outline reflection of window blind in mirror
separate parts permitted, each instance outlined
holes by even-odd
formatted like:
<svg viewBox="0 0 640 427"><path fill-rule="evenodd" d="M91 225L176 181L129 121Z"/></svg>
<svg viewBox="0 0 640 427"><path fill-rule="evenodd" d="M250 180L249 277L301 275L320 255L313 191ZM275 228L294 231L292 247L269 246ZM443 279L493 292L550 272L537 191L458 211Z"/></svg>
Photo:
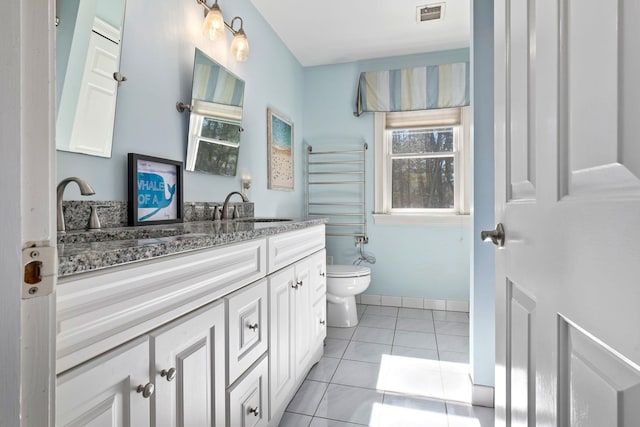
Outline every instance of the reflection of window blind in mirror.
<svg viewBox="0 0 640 427"><path fill-rule="evenodd" d="M196 48L194 63L190 121L185 167L187 171L197 171L214 174L230 176L235 176L240 144L240 136L242 129L244 87L245 83L222 66L211 59L201 51Z"/></svg>
<svg viewBox="0 0 640 427"><path fill-rule="evenodd" d="M231 73L222 66L209 58L203 53L196 48L196 55L194 63L194 69L192 91L192 99L199 100L221 104L239 106L243 105L244 82Z"/></svg>
<svg viewBox="0 0 640 427"><path fill-rule="evenodd" d="M221 104L196 100L193 100L192 109L191 113L206 116L212 117L240 124L242 117L242 107Z"/></svg>

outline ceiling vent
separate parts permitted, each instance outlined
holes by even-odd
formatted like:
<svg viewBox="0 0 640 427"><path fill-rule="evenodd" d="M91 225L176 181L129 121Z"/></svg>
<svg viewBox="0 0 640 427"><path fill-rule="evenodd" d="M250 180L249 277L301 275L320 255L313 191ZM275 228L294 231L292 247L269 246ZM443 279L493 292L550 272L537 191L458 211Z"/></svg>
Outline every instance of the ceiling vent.
<svg viewBox="0 0 640 427"><path fill-rule="evenodd" d="M432 21L440 20L444 18L445 6L445 3L437 3L426 5L416 7L416 15L418 23Z"/></svg>

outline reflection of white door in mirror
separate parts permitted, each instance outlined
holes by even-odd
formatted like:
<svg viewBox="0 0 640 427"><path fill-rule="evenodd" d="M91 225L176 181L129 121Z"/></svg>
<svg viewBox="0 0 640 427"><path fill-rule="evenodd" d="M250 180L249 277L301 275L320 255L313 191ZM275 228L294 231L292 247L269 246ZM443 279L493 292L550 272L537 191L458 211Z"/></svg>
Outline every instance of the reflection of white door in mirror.
<svg viewBox="0 0 640 427"><path fill-rule="evenodd" d="M118 82L113 78L113 73L118 70L119 45L93 31L90 37L88 54L79 95L74 123L69 146L71 151L105 157L110 157L112 143L117 87Z"/></svg>
<svg viewBox="0 0 640 427"><path fill-rule="evenodd" d="M124 0L116 1L99 0L97 3L64 1L58 3L56 12L60 17L56 57L58 73L60 77L57 81L59 102L56 120L56 149L110 158L111 154L118 82L114 77L119 68L124 11Z"/></svg>

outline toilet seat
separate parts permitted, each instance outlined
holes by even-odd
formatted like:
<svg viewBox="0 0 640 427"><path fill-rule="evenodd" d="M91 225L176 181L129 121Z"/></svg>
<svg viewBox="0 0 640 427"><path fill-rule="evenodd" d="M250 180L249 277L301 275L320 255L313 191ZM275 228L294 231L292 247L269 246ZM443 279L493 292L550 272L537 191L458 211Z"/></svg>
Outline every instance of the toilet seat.
<svg viewBox="0 0 640 427"><path fill-rule="evenodd" d="M327 276L334 278L359 277L371 275L371 270L367 267L363 267L355 265L327 265Z"/></svg>

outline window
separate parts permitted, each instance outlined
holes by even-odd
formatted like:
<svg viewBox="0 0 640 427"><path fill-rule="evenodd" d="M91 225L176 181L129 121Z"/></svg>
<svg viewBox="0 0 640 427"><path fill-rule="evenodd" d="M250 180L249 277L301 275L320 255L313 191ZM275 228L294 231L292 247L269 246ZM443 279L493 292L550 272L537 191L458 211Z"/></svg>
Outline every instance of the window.
<svg viewBox="0 0 640 427"><path fill-rule="evenodd" d="M458 224L467 220L470 179L468 107L459 108L393 113L376 113L376 133L375 210L374 219L376 223L446 223Z"/></svg>

